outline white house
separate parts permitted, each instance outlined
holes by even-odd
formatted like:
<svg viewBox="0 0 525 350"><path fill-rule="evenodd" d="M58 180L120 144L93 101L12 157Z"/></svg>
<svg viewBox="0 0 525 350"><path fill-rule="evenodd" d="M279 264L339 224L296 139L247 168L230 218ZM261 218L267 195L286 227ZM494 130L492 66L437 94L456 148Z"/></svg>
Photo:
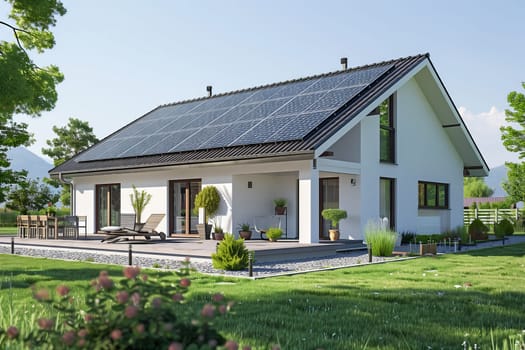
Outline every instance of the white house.
<svg viewBox="0 0 525 350"><path fill-rule="evenodd" d="M152 194L154 198L143 214L166 213L165 219L158 229L170 234L195 235L196 218L192 212L194 197L203 186L215 185L221 193L221 203L216 220L227 232L234 232L240 223L253 223L255 217L274 215L273 200L280 197L287 199L287 212L281 222L288 238L297 238L304 243L316 242L327 237L328 226L320 216L321 209L337 207L347 210L349 218L340 222L342 238L362 239L367 221L388 216L391 226L400 232L438 233L463 224L463 175L487 176L489 169L430 60L429 54L423 54L310 77L216 95L160 106L120 129L90 148L50 171L52 176L59 177L73 184L73 213L88 216L88 231L93 232L102 226L118 224L120 213L133 213L129 197L133 185Z"/></svg>

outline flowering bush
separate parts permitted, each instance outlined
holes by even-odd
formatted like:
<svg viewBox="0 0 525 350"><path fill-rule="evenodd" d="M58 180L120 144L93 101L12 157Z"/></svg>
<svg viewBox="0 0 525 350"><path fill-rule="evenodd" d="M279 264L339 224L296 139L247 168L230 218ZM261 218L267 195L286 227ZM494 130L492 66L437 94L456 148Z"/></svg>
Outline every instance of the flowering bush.
<svg viewBox="0 0 525 350"><path fill-rule="evenodd" d="M176 273L180 279L176 282L151 279L137 267L129 266L124 269L124 278L116 282L104 271L87 287L85 304L76 307L68 286L59 285L53 296L47 289L34 290L34 299L50 305L53 315L38 319L34 329L27 332L12 326L4 330L0 329L0 347L4 348L12 346L16 343L32 348L75 349L165 349L173 350L182 349L214 349L223 344L227 349L233 348L234 341L227 342L213 327L213 317L225 314L231 306L221 293L214 295L210 301L202 307L199 315L195 315L182 296L192 284L188 278L190 262L186 261L185 267Z"/></svg>

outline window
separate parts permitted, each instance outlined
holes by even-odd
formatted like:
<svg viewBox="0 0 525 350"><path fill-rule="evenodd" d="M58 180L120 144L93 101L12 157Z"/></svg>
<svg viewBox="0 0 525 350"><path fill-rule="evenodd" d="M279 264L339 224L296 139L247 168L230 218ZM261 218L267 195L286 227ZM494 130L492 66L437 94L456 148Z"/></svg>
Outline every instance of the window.
<svg viewBox="0 0 525 350"><path fill-rule="evenodd" d="M116 226L120 225L120 198L121 200L120 191L120 184L101 184L96 186L96 216L97 230L106 226Z"/></svg>
<svg viewBox="0 0 525 350"><path fill-rule="evenodd" d="M444 183L422 182L420 181L418 184L418 200L419 208L429 208L444 209L448 209L449 205L448 201L449 195L449 185Z"/></svg>
<svg viewBox="0 0 525 350"><path fill-rule="evenodd" d="M380 104L379 108L380 120L380 162L395 163L395 134L394 101L393 94L390 97Z"/></svg>
<svg viewBox="0 0 525 350"><path fill-rule="evenodd" d="M380 217L382 218L386 217L389 221L389 226L393 231L395 228L395 179L389 178L380 178Z"/></svg>

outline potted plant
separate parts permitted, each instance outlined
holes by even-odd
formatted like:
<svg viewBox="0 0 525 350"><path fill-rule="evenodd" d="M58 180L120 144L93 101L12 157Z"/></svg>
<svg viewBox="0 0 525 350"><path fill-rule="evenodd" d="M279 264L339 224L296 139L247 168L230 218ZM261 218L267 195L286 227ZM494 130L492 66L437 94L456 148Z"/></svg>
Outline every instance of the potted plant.
<svg viewBox="0 0 525 350"><path fill-rule="evenodd" d="M331 229L329 230L330 240L334 241L339 239L340 235L337 227L340 220L347 218L347 211L340 209L325 209L320 213L325 220L329 220L331 224Z"/></svg>
<svg viewBox="0 0 525 350"><path fill-rule="evenodd" d="M252 232L249 224L247 223L241 223L239 226L239 237L243 238L243 239L247 240L251 239Z"/></svg>
<svg viewBox="0 0 525 350"><path fill-rule="evenodd" d="M201 239L208 239L211 232L212 225L208 223L212 216L213 218L219 207L220 201L220 196L218 191L215 186L206 186L196 195L194 203L194 209L196 215L200 207L204 208L205 212L205 224L198 224L197 227L198 232Z"/></svg>
<svg viewBox="0 0 525 350"><path fill-rule="evenodd" d="M283 232L282 229L275 227L270 227L266 232L266 236L268 237L269 241L274 242L278 240L282 235Z"/></svg>
<svg viewBox="0 0 525 350"><path fill-rule="evenodd" d="M214 232L214 239L219 241L224 239L224 232L222 228L222 227L215 225Z"/></svg>
<svg viewBox="0 0 525 350"><path fill-rule="evenodd" d="M141 220L142 214L144 209L150 201L152 197L152 195L143 190L139 192L134 184L132 186L133 192L130 196L131 203L135 213L135 228L133 229L140 231L144 225Z"/></svg>
<svg viewBox="0 0 525 350"><path fill-rule="evenodd" d="M275 214L278 215L284 215L285 213L287 201L285 198L278 198L274 200L275 208Z"/></svg>

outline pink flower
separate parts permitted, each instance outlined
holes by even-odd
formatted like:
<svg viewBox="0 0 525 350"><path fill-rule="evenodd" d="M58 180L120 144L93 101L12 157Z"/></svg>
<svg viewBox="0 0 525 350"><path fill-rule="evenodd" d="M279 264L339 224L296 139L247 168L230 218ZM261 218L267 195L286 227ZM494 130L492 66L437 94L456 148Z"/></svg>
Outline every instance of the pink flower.
<svg viewBox="0 0 525 350"><path fill-rule="evenodd" d="M6 333L8 338L10 339L14 339L19 336L19 331L16 327L12 326L11 326L7 329Z"/></svg>
<svg viewBox="0 0 525 350"><path fill-rule="evenodd" d="M126 307L125 312L125 316L130 319L135 317L138 313L138 309L136 306L130 305Z"/></svg>
<svg viewBox="0 0 525 350"><path fill-rule="evenodd" d="M50 299L50 295L48 290L46 289L40 289L34 294L34 298L39 301L43 301L48 300Z"/></svg>
<svg viewBox="0 0 525 350"><path fill-rule="evenodd" d="M247 345L246 345L242 347L242 350L251 350L251 346Z"/></svg>
<svg viewBox="0 0 525 350"><path fill-rule="evenodd" d="M116 297L117 303L121 304L125 304L128 301L129 297L129 293L126 291L118 291L116 295Z"/></svg>
<svg viewBox="0 0 525 350"><path fill-rule="evenodd" d="M136 332L140 334L144 333L145 329L145 325L141 323L136 326Z"/></svg>
<svg viewBox="0 0 525 350"><path fill-rule="evenodd" d="M223 315L227 312L227 307L224 305L220 305L218 308L219 313Z"/></svg>
<svg viewBox="0 0 525 350"><path fill-rule="evenodd" d="M180 285L181 286L185 288L189 287L191 285L191 281L187 278L182 278L179 283Z"/></svg>
<svg viewBox="0 0 525 350"><path fill-rule="evenodd" d="M68 346L70 346L74 344L76 336L74 331L66 331L62 337L63 342Z"/></svg>
<svg viewBox="0 0 525 350"><path fill-rule="evenodd" d="M78 332L78 336L82 338L83 338L88 335L88 333L87 329L80 329Z"/></svg>
<svg viewBox="0 0 525 350"><path fill-rule="evenodd" d="M77 343L77 346L80 347L84 347L86 343L86 340L84 339L79 339Z"/></svg>
<svg viewBox="0 0 525 350"><path fill-rule="evenodd" d="M110 334L111 339L115 340L115 341L120 339L122 336L122 331L118 329L114 329Z"/></svg>
<svg viewBox="0 0 525 350"><path fill-rule="evenodd" d="M42 319L38 319L37 324L38 322L39 327L44 330L50 330L52 329L54 325L54 321L50 319L40 318Z"/></svg>
<svg viewBox="0 0 525 350"><path fill-rule="evenodd" d="M88 323L92 321L94 317L92 317L94 316L90 314L86 314L84 317L84 320Z"/></svg>
<svg viewBox="0 0 525 350"><path fill-rule="evenodd" d="M134 266L127 266L129 267L125 267L123 273L124 271L124 276L129 279L135 279L140 273L140 269L138 266L132 267Z"/></svg>
<svg viewBox="0 0 525 350"><path fill-rule="evenodd" d="M214 294L212 298L213 302L220 302L224 300L224 295L220 293L215 293L217 294Z"/></svg>
<svg viewBox="0 0 525 350"><path fill-rule="evenodd" d="M157 297L152 300L152 307L155 308L160 308L162 304L162 299L158 297Z"/></svg>
<svg viewBox="0 0 525 350"><path fill-rule="evenodd" d="M178 293L174 294L172 298L174 300L172 301L178 302L182 301L184 297L183 296L181 293Z"/></svg>
<svg viewBox="0 0 525 350"><path fill-rule="evenodd" d="M56 289L57 294L62 297L66 296L70 291L70 290L67 286L63 285L59 285Z"/></svg>
<svg viewBox="0 0 525 350"><path fill-rule="evenodd" d="M214 316L215 308L215 306L211 304L205 304L202 309L201 311L201 315L204 317L211 318Z"/></svg>
<svg viewBox="0 0 525 350"><path fill-rule="evenodd" d="M177 342L174 342L169 345L168 350L183 350L183 345L181 343Z"/></svg>
<svg viewBox="0 0 525 350"><path fill-rule="evenodd" d="M140 304L140 302L141 298L139 293L138 292L134 292L131 296L132 303L136 306Z"/></svg>
<svg viewBox="0 0 525 350"><path fill-rule="evenodd" d="M237 350L238 348L238 344L232 340L228 340L224 345L225 349L230 350Z"/></svg>
<svg viewBox="0 0 525 350"><path fill-rule="evenodd" d="M142 276L142 280L145 282L149 281L148 280L148 275L144 274Z"/></svg>
<svg viewBox="0 0 525 350"><path fill-rule="evenodd" d="M98 279L98 287L100 287L104 289L109 289L113 288L114 284L112 280L110 279L108 275L100 275Z"/></svg>

